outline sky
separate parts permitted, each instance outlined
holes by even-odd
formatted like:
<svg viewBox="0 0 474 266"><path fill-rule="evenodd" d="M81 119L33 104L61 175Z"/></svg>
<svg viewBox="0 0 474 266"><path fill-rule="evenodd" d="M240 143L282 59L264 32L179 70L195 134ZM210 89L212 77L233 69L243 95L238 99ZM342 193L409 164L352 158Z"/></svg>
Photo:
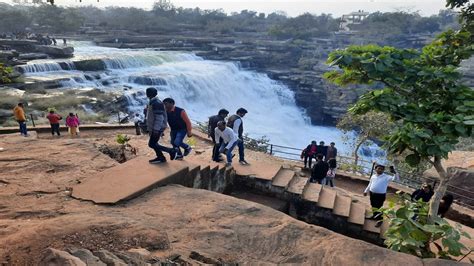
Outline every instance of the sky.
<svg viewBox="0 0 474 266"><path fill-rule="evenodd" d="M202 9L217 9L221 8L228 13L240 11L246 9L259 12L270 13L277 11L284 11L290 16L297 16L303 13L308 12L315 14L329 13L336 17L355 11L360 10L371 12L380 11L387 12L391 12L400 10L413 12L418 11L421 15L426 16L437 14L440 9L444 9L445 0L368 0L364 1L358 0L334 0L330 1L326 0L298 0L294 1L272 0L174 0L170 0L174 5L189 8L199 7ZM98 4L96 0L82 0L82 4L77 0L55 0L58 5L78 6L79 5L92 5L100 7L113 6L138 7L149 9L155 1L153 0L101 0ZM0 0L0 2L4 2L11 3L11 0Z"/></svg>

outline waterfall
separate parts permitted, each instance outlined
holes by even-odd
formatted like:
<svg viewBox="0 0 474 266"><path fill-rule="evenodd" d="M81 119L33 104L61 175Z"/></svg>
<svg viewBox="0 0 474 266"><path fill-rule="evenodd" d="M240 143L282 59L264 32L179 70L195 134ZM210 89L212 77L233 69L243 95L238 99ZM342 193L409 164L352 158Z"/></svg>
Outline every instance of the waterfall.
<svg viewBox="0 0 474 266"><path fill-rule="evenodd" d="M82 43L75 48L75 55L71 62L86 60L101 60L107 68L102 71L79 71L74 69L73 65L54 60L36 60L24 67L27 77L34 78L41 75L41 79L66 79L61 83L64 89L87 88L98 88L105 91L112 91L122 94L127 99L130 113L141 113L147 101L144 92L147 87L157 87L159 98L171 97L176 101L176 105L185 109L192 120L207 121L208 117L217 113L219 109L226 108L232 115L240 107L246 108L248 113L244 118L244 131L252 137L268 136L272 143L288 146L304 148L312 140L329 142L334 141L341 152L349 153L350 149L344 143L341 132L334 127L312 126L305 112L295 104L294 93L285 85L270 79L267 75L240 68L239 63L205 60L191 53L158 51L149 49L122 50L113 48L99 47L89 44Z"/></svg>

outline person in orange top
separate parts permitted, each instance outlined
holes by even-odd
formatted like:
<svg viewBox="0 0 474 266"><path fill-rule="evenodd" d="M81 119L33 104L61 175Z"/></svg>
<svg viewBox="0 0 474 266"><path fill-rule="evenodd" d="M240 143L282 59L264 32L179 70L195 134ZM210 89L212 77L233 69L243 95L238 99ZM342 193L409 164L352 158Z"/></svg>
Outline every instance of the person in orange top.
<svg viewBox="0 0 474 266"><path fill-rule="evenodd" d="M47 119L49 120L51 127L51 132L54 137L55 132L59 137L60 135L60 125L59 120L63 119L62 118L59 114L56 114L54 110L50 110L49 114L47 115Z"/></svg>
<svg viewBox="0 0 474 266"><path fill-rule="evenodd" d="M175 101L171 98L167 98L163 100L167 114L167 120L169 125L171 129L170 136L171 134L171 143L176 150L177 151L177 155L176 159L181 159L186 156L191 152L192 148L183 141L186 135L191 138L192 134L192 126L190 120L187 115L184 109L175 106ZM184 153L183 155L180 148L184 148Z"/></svg>
<svg viewBox="0 0 474 266"><path fill-rule="evenodd" d="M19 128L21 135L26 137L28 136L27 131L26 121L26 117L23 103L18 103L18 104L13 110L14 115L15 119L19 124Z"/></svg>

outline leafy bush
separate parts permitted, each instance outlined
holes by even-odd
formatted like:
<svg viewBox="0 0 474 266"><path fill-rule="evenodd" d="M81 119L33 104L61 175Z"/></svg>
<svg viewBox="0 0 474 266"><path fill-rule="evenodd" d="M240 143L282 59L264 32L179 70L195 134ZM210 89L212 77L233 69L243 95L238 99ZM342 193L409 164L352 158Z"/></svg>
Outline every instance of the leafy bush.
<svg viewBox="0 0 474 266"><path fill-rule="evenodd" d="M389 203L389 207L380 209L384 215L389 221L389 227L385 234L386 239L385 243L390 249L424 258L433 258L437 257L445 259L452 259L461 255L470 251L459 241L462 236L471 239L467 233L462 231L459 223L454 227L449 224L445 219L438 217L432 219L428 219L429 208L428 204L420 200L416 202L412 201L409 195L398 192L398 197L396 197Z"/></svg>
<svg viewBox="0 0 474 266"><path fill-rule="evenodd" d="M12 81L10 77L10 74L13 73L13 68L9 67L2 63L0 63L0 84L4 84L11 83Z"/></svg>

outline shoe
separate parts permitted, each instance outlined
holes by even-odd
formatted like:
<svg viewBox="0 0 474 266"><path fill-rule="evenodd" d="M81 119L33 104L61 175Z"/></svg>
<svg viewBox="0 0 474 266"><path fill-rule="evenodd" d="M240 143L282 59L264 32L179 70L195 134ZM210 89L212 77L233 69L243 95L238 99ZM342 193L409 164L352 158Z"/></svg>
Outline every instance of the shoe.
<svg viewBox="0 0 474 266"><path fill-rule="evenodd" d="M220 158L216 160L212 160L218 163L222 162L223 160L224 159L220 159Z"/></svg>
<svg viewBox="0 0 474 266"><path fill-rule="evenodd" d="M249 163L247 161L243 160L242 160L238 162L242 165L249 165Z"/></svg>
<svg viewBox="0 0 474 266"><path fill-rule="evenodd" d="M166 159L165 158L161 159L160 158L156 158L148 161L150 162L148 163L155 164L166 163Z"/></svg>
<svg viewBox="0 0 474 266"><path fill-rule="evenodd" d="M176 160L183 160L184 156L182 155L177 155L175 159Z"/></svg>
<svg viewBox="0 0 474 266"><path fill-rule="evenodd" d="M227 167L231 167L232 165L232 163L229 163L229 162L224 165Z"/></svg>
<svg viewBox="0 0 474 266"><path fill-rule="evenodd" d="M192 149L193 148L189 147L186 149L185 150L183 155L186 156L190 154L192 150Z"/></svg>
<svg viewBox="0 0 474 266"><path fill-rule="evenodd" d="M178 155L177 151L174 149L170 152L170 160L175 160Z"/></svg>
<svg viewBox="0 0 474 266"><path fill-rule="evenodd" d="M375 226L376 228L380 227L383 223L383 220L380 220L376 222Z"/></svg>

